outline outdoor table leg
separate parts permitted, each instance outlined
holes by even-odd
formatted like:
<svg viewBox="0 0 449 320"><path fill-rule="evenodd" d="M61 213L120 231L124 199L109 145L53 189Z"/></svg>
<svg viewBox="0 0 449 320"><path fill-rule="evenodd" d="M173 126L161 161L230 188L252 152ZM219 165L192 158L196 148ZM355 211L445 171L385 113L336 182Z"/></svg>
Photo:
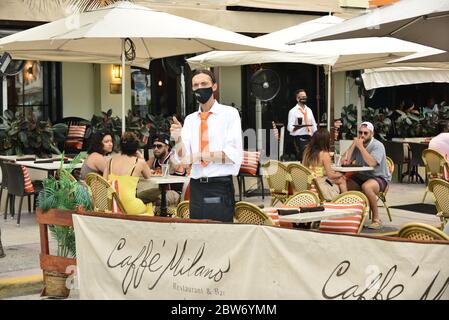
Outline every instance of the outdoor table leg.
<svg viewBox="0 0 449 320"><path fill-rule="evenodd" d="M160 184L161 198L161 205L160 216L166 217L167 215L167 210L166 193L166 185L162 184Z"/></svg>

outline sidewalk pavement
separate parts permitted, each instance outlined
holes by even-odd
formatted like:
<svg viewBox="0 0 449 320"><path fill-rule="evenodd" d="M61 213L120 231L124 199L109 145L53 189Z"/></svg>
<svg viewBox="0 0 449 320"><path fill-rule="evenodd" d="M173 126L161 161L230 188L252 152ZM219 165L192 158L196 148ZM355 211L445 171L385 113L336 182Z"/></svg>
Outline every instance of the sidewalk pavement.
<svg viewBox="0 0 449 320"><path fill-rule="evenodd" d="M0 299L45 299L40 297L42 286L42 272L39 265L40 242L38 226L34 214L22 213L22 219L20 227L17 226L16 221L9 218L5 221L1 212L0 221L1 235L6 257L0 259ZM389 221L385 208L379 207L380 215L385 227L383 232L395 231L406 223L413 221L439 226L440 222L439 218L433 215L395 209L390 209L393 221ZM421 201L425 188L423 184L405 184L392 183L387 198L389 206L418 203ZM259 197L251 197L243 199L258 205L263 205L267 208L270 204L270 197L266 196L264 201ZM72 290L69 299L78 299L78 290ZM56 245L54 239L50 244L50 251L54 252ZM429 194L425 203L433 204L433 197ZM246 186L250 188L257 183L249 179ZM1 206L4 210L5 197L1 200ZM368 229L364 228L362 233L373 233Z"/></svg>

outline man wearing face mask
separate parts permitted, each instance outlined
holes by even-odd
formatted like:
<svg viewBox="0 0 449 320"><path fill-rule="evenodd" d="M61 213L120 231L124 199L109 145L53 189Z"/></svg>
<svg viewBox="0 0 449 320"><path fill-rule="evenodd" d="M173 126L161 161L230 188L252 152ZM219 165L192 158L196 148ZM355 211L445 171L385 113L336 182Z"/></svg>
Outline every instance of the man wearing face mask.
<svg viewBox="0 0 449 320"><path fill-rule="evenodd" d="M192 88L199 105L199 110L187 116L183 127L174 116L171 128L171 136L175 140L177 153L181 158L184 166L191 166L190 177L190 219L208 219L226 222L233 222L234 208L234 194L233 177L238 174L242 160L242 139L241 120L238 112L235 108L219 104L215 99L213 93L218 89L214 74L208 70L196 70L192 78Z"/></svg>
<svg viewBox="0 0 449 320"><path fill-rule="evenodd" d="M288 117L288 122L287 129L292 137L295 149L297 160L302 161L303 153L305 148L309 142L314 132L317 131L317 126L312 110L306 105L307 99L307 95L304 89L299 89L295 92L295 96L297 103L289 112Z"/></svg>

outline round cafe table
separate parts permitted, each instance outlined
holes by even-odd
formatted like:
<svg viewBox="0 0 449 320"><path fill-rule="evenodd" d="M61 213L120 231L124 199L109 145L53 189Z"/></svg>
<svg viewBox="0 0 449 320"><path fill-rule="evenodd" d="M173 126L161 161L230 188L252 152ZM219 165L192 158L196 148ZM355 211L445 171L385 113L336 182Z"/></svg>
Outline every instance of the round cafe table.
<svg viewBox="0 0 449 320"><path fill-rule="evenodd" d="M150 185L158 185L161 192L161 209L160 216L167 216L167 209L166 194L167 188L166 190L167 185L172 184L181 183L185 183L189 181L190 177L182 176L170 175L165 176L153 176L147 179L140 179L139 184L144 184L146 182ZM143 189L145 186L143 185Z"/></svg>
<svg viewBox="0 0 449 320"><path fill-rule="evenodd" d="M346 173L352 172L356 172L373 171L374 169L375 168L368 166L357 167L353 166L340 166L332 165L331 167L334 171Z"/></svg>

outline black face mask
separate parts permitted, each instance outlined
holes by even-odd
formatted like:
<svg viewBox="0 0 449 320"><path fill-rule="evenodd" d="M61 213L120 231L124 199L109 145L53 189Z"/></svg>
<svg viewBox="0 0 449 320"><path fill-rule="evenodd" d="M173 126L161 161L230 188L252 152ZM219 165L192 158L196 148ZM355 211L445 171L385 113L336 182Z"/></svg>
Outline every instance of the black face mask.
<svg viewBox="0 0 449 320"><path fill-rule="evenodd" d="M195 96L197 101L202 104L206 103L209 100L213 93L213 91L212 87L208 87L210 88L200 88L194 91Z"/></svg>
<svg viewBox="0 0 449 320"><path fill-rule="evenodd" d="M307 98L302 98L298 100L300 101L299 102L303 104L305 104L307 102Z"/></svg>

